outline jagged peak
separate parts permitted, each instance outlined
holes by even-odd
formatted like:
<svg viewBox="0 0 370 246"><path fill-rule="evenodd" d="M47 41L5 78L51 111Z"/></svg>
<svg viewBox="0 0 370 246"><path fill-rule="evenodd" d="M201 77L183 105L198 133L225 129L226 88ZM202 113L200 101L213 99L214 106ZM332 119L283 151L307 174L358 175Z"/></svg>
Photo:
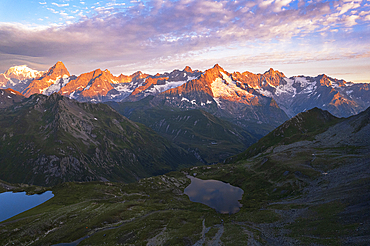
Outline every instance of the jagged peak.
<svg viewBox="0 0 370 246"><path fill-rule="evenodd" d="M186 72L192 73L193 71L190 66L186 66L183 71Z"/></svg>
<svg viewBox="0 0 370 246"><path fill-rule="evenodd" d="M325 74L320 74L322 75L318 75L317 78L319 79L320 85L329 87L330 85L331 87L331 78Z"/></svg>
<svg viewBox="0 0 370 246"><path fill-rule="evenodd" d="M53 74L61 76L66 75L70 76L70 74L69 72L63 63L64 62L58 61L55 65L50 68L46 74L48 76L55 75Z"/></svg>
<svg viewBox="0 0 370 246"><path fill-rule="evenodd" d="M132 76L137 76L143 74L141 71L138 71L134 73L133 72Z"/></svg>
<svg viewBox="0 0 370 246"><path fill-rule="evenodd" d="M219 72L227 73L219 64L215 64L213 67L205 71L205 73L209 73L216 74L221 73Z"/></svg>
<svg viewBox="0 0 370 246"><path fill-rule="evenodd" d="M268 75L273 76L273 77L277 75L281 77L286 77L283 73L277 70L275 70L272 68L271 68L265 72L264 75Z"/></svg>
<svg viewBox="0 0 370 246"><path fill-rule="evenodd" d="M223 68L218 64L216 64L212 67L215 69L219 70L223 70Z"/></svg>

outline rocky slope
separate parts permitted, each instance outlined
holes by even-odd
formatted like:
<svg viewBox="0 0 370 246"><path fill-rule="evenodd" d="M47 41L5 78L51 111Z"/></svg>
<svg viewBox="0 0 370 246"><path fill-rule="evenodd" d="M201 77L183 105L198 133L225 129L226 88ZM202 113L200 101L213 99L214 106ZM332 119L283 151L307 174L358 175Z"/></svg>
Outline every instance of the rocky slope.
<svg viewBox="0 0 370 246"><path fill-rule="evenodd" d="M113 103L107 103L114 109L131 120L142 123L151 128L170 141L197 155L200 161L206 164L221 162L226 158L241 152L258 140L262 136L252 134L246 130L227 121L221 119L205 111L196 109L192 110L181 110L173 108L162 108L149 106L145 101L151 101L149 97L139 102Z"/></svg>
<svg viewBox="0 0 370 246"><path fill-rule="evenodd" d="M281 145L293 143L298 141L309 140L313 139L317 134L325 131L331 126L343 120L331 115L328 111L324 111L318 108L314 108L312 109L298 114L281 125L254 144L244 152L233 158L234 159L247 158L252 157L276 145Z"/></svg>
<svg viewBox="0 0 370 246"><path fill-rule="evenodd" d="M180 166L193 165L198 162L195 156L170 143L150 129L142 125L131 121L119 114L108 106L103 104L80 103L55 93L48 97L43 95L33 95L28 99L0 111L0 179L11 182L50 185L68 181L112 180L130 182L141 178L174 170Z"/></svg>

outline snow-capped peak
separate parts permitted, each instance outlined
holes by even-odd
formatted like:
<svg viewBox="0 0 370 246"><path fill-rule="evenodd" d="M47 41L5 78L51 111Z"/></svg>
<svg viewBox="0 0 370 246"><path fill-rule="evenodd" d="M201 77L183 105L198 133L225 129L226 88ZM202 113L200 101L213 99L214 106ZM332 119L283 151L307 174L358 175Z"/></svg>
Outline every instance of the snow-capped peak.
<svg viewBox="0 0 370 246"><path fill-rule="evenodd" d="M21 80L35 78L42 75L45 72L34 70L30 68L26 65L21 65L19 66L15 66L8 69L4 74L5 77L9 79L13 78Z"/></svg>

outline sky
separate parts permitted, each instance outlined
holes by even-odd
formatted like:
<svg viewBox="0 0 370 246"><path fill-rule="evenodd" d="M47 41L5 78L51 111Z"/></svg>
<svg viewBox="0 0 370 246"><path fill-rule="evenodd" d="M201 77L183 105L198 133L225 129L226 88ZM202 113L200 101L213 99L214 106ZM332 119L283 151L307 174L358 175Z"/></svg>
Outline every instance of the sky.
<svg viewBox="0 0 370 246"><path fill-rule="evenodd" d="M217 63L229 72L245 72L262 73L271 68L281 71L288 77L298 75L316 76L320 74L355 82L370 82L370 1L360 0L311 0L307 1L297 0L159 0L53 0L0 0L0 73L15 65L26 65L37 70L46 70L58 61L62 61L71 73L78 75L98 68L110 70L114 74L131 74L139 70L151 74L181 69L188 65L194 69L205 70Z"/></svg>

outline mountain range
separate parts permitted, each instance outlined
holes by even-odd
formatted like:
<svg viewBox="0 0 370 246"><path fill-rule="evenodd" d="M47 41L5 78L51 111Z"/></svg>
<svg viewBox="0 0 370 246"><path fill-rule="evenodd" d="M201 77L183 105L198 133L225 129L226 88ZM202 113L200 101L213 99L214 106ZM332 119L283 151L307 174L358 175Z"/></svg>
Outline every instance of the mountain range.
<svg viewBox="0 0 370 246"><path fill-rule="evenodd" d="M32 166L43 166L39 163L55 163L55 167L42 167L48 169L46 185L71 180L121 180L130 181L150 175L176 169L180 166L217 163L241 152L253 144L257 152L266 149L266 139L263 146L258 146L257 140L266 135L273 144L280 138L269 132L298 113L292 120L297 119L301 112L314 107L325 109L337 117L342 117L356 114L370 105L369 83L357 84L320 75L316 77L298 76L288 78L281 72L270 69L261 75L248 72L228 72L218 65L204 71L193 70L189 67L167 73L152 75L137 72L131 75L114 76L107 70L96 70L76 76L71 74L62 62L58 62L46 72L35 71L25 66L12 67L0 76L0 87L9 89L1 89L0 108L3 108L0 121L2 128L0 133L3 137L1 155L3 168L8 169L12 165L6 157L13 155L23 146L27 151L17 155L17 162L21 165L28 163ZM155 163L152 169L141 167L130 174L123 168L118 176L113 175L113 169L105 161L106 158L120 167L129 165L127 160L137 161L139 166L148 163ZM36 169L20 175L14 175L12 181L44 184L45 175L38 176ZM150 147L141 154L140 141L131 141L128 148L120 139L132 139L137 137L146 143L148 136L156 136L152 141L157 140L161 142L156 150ZM78 167L73 176L63 165L74 162ZM130 136L117 125L117 121L123 124L131 126ZM101 166L99 173L94 173L89 165ZM108 120L101 122L97 116L90 112L96 112ZM91 154L99 157L91 160ZM111 108L98 102L107 103ZM145 146L155 146L154 142ZM118 111L121 115L117 114L112 108ZM174 162L180 157L182 161ZM21 138L22 134L29 137ZM98 133L92 133L92 129Z"/></svg>
<svg viewBox="0 0 370 246"><path fill-rule="evenodd" d="M237 72L229 73L216 64L213 68L203 71L193 70L189 67L167 73L151 75L138 72L131 75L124 75L114 76L107 70L103 71L99 69L76 76L70 74L62 62L58 62L46 72L35 71L23 65L10 68L4 73L0 75L0 88L11 88L28 97L35 93L50 95L55 92L82 102L137 101L151 95L165 102L165 104L185 108L195 108L202 109L220 116L239 118L242 125L244 120L260 123L268 122L276 127L289 118L310 108L317 107L328 111L338 117L347 117L365 110L370 104L370 86L366 83L354 83L330 77L324 74L315 77L305 76L295 76L288 78L281 72L270 69L262 74L256 74L249 72Z"/></svg>

